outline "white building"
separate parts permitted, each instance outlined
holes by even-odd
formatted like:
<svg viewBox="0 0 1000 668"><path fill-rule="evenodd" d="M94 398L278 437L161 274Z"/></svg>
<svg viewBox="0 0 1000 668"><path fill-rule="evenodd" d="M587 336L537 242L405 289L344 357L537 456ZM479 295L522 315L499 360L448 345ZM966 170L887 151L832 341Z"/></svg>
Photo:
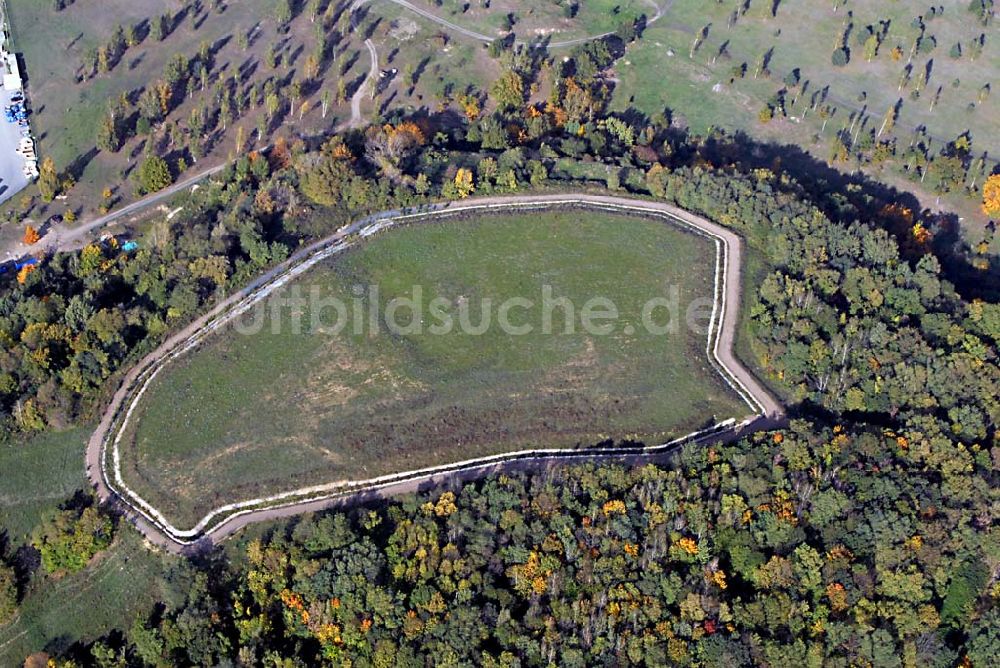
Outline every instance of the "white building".
<svg viewBox="0 0 1000 668"><path fill-rule="evenodd" d="M22 82L16 55L14 54L4 54L4 60L3 89L9 92L19 92L22 88Z"/></svg>

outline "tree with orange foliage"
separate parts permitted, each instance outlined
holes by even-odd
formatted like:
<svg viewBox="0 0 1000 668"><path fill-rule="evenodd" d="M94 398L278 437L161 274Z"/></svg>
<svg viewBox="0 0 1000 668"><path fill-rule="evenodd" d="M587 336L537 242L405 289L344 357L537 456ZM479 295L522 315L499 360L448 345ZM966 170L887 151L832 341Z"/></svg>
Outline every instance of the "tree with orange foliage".
<svg viewBox="0 0 1000 668"><path fill-rule="evenodd" d="M990 216L1000 216L1000 174L992 174L986 181L983 186L983 211Z"/></svg>
<svg viewBox="0 0 1000 668"><path fill-rule="evenodd" d="M350 161L354 160L354 155L349 147L338 137L333 139L330 143L333 144L328 150L331 157L336 160Z"/></svg>
<svg viewBox="0 0 1000 668"><path fill-rule="evenodd" d="M268 155L270 164L273 170L285 169L291 165L291 157L286 138L280 135L275 141Z"/></svg>
<svg viewBox="0 0 1000 668"><path fill-rule="evenodd" d="M569 120L584 122L591 118L596 108L597 104L591 91L577 83L575 79L571 77L564 80L563 108Z"/></svg>
<svg viewBox="0 0 1000 668"><path fill-rule="evenodd" d="M401 174L400 166L406 158L426 142L423 131L415 122L405 121L396 125L386 124L380 127L373 127L368 130L365 137L365 155L371 162L379 167L389 178L396 178Z"/></svg>
<svg viewBox="0 0 1000 668"><path fill-rule="evenodd" d="M929 242L932 236L931 232L919 222L912 226L911 231L914 241L919 245L924 246Z"/></svg>
<svg viewBox="0 0 1000 668"><path fill-rule="evenodd" d="M28 276L36 269L36 265L30 264L22 267L19 271L17 275L17 282L23 285L26 281Z"/></svg>
<svg viewBox="0 0 1000 668"><path fill-rule="evenodd" d="M550 114L553 124L557 127L563 127L568 120L568 116L564 109L555 104L548 102L545 109L546 113Z"/></svg>
<svg viewBox="0 0 1000 668"><path fill-rule="evenodd" d="M38 242L41 238L41 236L37 230L33 226L27 225L23 237L23 242L28 245L32 245Z"/></svg>

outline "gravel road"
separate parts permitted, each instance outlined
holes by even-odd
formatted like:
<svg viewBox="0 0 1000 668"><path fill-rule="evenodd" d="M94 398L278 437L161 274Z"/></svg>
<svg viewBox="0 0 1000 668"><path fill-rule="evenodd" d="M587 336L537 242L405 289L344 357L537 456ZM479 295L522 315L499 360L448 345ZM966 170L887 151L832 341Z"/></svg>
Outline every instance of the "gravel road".
<svg viewBox="0 0 1000 668"><path fill-rule="evenodd" d="M203 520L204 529L182 531L171 526L155 509L129 491L123 492L112 471L106 471L105 452L109 434L123 411L132 405L136 382L193 337L198 335L240 302L277 281L288 280L288 272L324 250L341 243L353 235L413 212L393 210L370 215L299 251L283 263L271 269L172 336L125 375L88 444L86 459L87 474L102 501L116 500L149 541L177 553L189 552L215 543L247 525L369 498L408 493L445 481L477 477L494 470L509 468L533 468L568 459L629 462L656 461L666 458L675 447L659 451L633 451L622 448L600 452L572 451L540 454L522 453L510 461L470 462L453 470L400 474L408 477L348 490L332 491L320 498L289 499L264 508L253 508L250 503L232 505L215 524L209 524L210 516ZM696 441L728 441L753 431L772 428L784 423L784 408L740 362L733 351L742 290L742 240L733 231L667 204L619 197L576 194L487 197L430 205L422 212L451 213L496 209L572 205L622 209L671 216L721 240L726 250L722 317L716 349L717 360L762 410L753 418L723 431L692 439Z"/></svg>

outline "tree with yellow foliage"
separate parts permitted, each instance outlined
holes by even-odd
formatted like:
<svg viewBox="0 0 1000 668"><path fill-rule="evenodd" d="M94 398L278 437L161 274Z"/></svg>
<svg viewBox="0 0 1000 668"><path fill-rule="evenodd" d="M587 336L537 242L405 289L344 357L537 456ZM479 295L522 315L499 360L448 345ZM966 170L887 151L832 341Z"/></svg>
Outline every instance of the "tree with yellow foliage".
<svg viewBox="0 0 1000 668"><path fill-rule="evenodd" d="M46 202L51 202L58 193L59 183L58 176L54 162L51 157L46 157L41 164L37 183L42 200Z"/></svg>
<svg viewBox="0 0 1000 668"><path fill-rule="evenodd" d="M469 122L473 122L478 119L481 113L480 105L478 99L473 96L465 95L460 95L457 100L458 104L462 107L463 112Z"/></svg>
<svg viewBox="0 0 1000 668"><path fill-rule="evenodd" d="M983 186L983 211L990 216L1000 216L1000 174L992 174L986 181Z"/></svg>
<svg viewBox="0 0 1000 668"><path fill-rule="evenodd" d="M493 84L490 91L491 96L501 110L506 110L519 108L522 104L524 100L524 82L520 75L516 72L512 71L508 71L496 79Z"/></svg>
<svg viewBox="0 0 1000 668"><path fill-rule="evenodd" d="M460 168L456 173L454 181L457 197L461 199L466 198L474 192L475 188L473 184L473 175L471 170L466 168Z"/></svg>
<svg viewBox="0 0 1000 668"><path fill-rule="evenodd" d="M19 271L17 275L17 282L23 285L26 281L28 276L36 269L36 265L24 265Z"/></svg>
<svg viewBox="0 0 1000 668"><path fill-rule="evenodd" d="M38 231L33 227L33 226L27 225L23 237L23 242L28 245L32 245L38 242L41 237Z"/></svg>

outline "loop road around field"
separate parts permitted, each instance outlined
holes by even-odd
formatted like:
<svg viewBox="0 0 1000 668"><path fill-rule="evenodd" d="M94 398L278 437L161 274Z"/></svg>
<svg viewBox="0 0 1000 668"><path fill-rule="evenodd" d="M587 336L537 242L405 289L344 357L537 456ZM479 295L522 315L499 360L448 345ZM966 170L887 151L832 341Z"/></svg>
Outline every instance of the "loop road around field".
<svg viewBox="0 0 1000 668"><path fill-rule="evenodd" d="M621 197L577 194L488 197L428 205L419 209L382 211L354 222L332 235L306 247L232 295L164 342L126 374L87 445L86 470L101 500L118 504L137 529L152 543L177 553L196 551L221 540L249 524L327 508L335 505L413 492L447 481L470 480L498 470L530 469L563 461L609 461L632 463L662 460L684 444L728 441L758 430L774 428L784 423L784 408L737 358L733 349L742 288L742 239L731 230L668 204ZM720 375L748 406L749 414L743 421L728 420L660 445L628 447L598 447L583 449L534 449L463 461L356 481L344 480L255 499L237 501L215 509L190 529L176 528L159 510L128 487L121 474L120 440L138 403L154 378L171 360L198 346L204 339L323 260L394 226L478 212L496 212L567 207L580 207L659 218L714 240L717 250L715 301L705 352Z"/></svg>

